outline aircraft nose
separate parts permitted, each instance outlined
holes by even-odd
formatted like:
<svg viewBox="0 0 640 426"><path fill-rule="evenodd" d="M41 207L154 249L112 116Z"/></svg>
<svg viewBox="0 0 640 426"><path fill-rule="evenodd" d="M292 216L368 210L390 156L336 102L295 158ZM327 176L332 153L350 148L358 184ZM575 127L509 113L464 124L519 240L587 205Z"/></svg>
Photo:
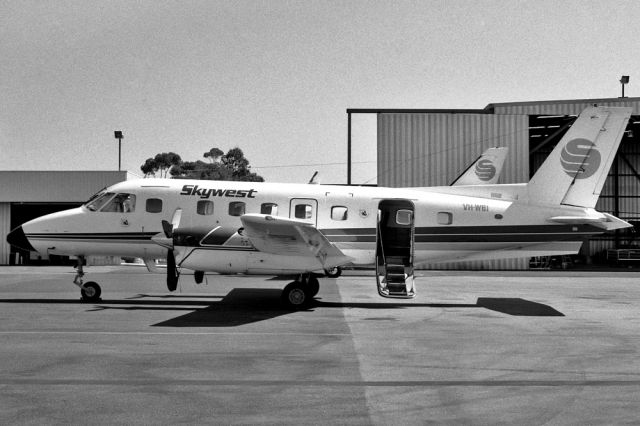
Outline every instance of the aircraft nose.
<svg viewBox="0 0 640 426"><path fill-rule="evenodd" d="M6 239L9 244L16 247L20 248L24 250L32 251L36 251L25 236L22 226L18 226L8 234Z"/></svg>

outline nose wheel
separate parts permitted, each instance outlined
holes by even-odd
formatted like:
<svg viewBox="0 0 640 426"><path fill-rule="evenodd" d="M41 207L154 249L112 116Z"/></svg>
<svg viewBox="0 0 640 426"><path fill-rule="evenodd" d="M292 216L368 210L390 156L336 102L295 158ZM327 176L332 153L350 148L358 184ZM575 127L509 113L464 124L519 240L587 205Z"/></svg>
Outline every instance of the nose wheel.
<svg viewBox="0 0 640 426"><path fill-rule="evenodd" d="M81 297L84 302L95 302L101 300L100 296L101 294L101 287L95 282L91 281L83 284L80 290L81 292Z"/></svg>
<svg viewBox="0 0 640 426"><path fill-rule="evenodd" d="M79 287L80 287L81 297L82 302L93 302L100 301L101 289L99 285L95 282L91 281L84 283L83 278L84 274L83 267L85 260L83 256L79 256L76 268L77 268L77 272L75 277L73 283Z"/></svg>

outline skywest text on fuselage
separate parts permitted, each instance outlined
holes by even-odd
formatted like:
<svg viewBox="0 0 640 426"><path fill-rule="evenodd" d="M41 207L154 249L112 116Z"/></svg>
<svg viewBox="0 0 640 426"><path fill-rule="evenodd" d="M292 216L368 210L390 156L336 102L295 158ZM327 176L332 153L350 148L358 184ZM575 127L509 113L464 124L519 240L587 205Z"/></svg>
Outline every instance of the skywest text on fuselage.
<svg viewBox="0 0 640 426"><path fill-rule="evenodd" d="M223 197L246 198L255 198L254 193L258 191L253 189L247 190L223 189L210 189L201 188L197 185L184 185L179 195L196 196L205 199L212 197Z"/></svg>

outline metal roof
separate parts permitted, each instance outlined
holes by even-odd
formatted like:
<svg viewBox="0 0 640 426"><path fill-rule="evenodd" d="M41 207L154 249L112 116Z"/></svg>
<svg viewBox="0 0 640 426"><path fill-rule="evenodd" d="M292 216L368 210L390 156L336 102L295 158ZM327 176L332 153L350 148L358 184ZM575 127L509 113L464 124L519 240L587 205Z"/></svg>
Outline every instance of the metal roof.
<svg viewBox="0 0 640 426"><path fill-rule="evenodd" d="M489 104L484 108L491 113L498 114L516 114L539 115L576 115L586 108L595 104L603 106L609 106L632 107L634 115L640 114L640 97L630 98L626 97L624 98L605 98L562 100L534 101L524 102L496 103Z"/></svg>
<svg viewBox="0 0 640 426"><path fill-rule="evenodd" d="M595 104L605 106L624 106L633 107L633 115L640 115L640 97L626 98L604 98L561 100L534 101L518 102L496 103L491 103L482 109L399 109L377 108L347 108L346 113L407 114L501 114L554 115L576 115L586 108Z"/></svg>

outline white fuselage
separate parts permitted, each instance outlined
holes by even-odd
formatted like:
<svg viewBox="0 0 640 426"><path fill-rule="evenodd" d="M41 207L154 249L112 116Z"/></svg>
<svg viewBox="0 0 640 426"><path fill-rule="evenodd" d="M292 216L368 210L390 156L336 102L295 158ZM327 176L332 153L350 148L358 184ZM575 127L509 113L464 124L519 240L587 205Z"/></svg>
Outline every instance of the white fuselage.
<svg viewBox="0 0 640 426"><path fill-rule="evenodd" d="M593 226L550 223L547 217L587 215L590 209L566 207L543 207L527 203L523 185L498 185L481 188L420 188L410 189L322 185L153 179L141 179L118 183L106 189L97 205L89 202L81 207L41 217L23 225L24 233L33 247L41 253L78 256L103 255L138 257L146 259L166 258L167 249L153 241L152 237L163 232L161 221L170 221L176 209L182 209L179 228L191 236L175 248L179 265L193 270L269 274L319 270L321 266L312 259L265 253L255 250L247 238L236 232L242 227L240 216L246 213L260 213L303 220L311 223L357 265L369 265L375 262L378 237L378 210L381 200L405 200L413 204L412 235L413 264L519 257L577 252L584 238L604 231ZM126 201L116 206L113 199L118 196Z"/></svg>

